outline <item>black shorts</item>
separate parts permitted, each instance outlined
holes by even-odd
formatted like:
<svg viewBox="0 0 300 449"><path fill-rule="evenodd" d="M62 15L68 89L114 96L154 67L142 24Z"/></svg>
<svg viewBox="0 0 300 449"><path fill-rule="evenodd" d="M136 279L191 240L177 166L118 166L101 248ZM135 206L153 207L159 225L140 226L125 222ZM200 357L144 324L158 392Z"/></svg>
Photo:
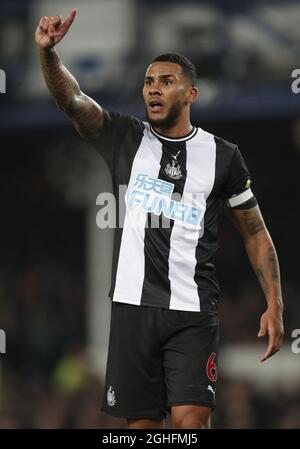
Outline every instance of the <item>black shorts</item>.
<svg viewBox="0 0 300 449"><path fill-rule="evenodd" d="M106 373L104 396L101 410L113 416L134 419L148 418L157 419L165 418L172 405L201 405L214 409L217 374L218 334L218 318L217 313L209 312L194 312L171 310L145 306L138 306L122 303L112 302L111 323Z"/></svg>

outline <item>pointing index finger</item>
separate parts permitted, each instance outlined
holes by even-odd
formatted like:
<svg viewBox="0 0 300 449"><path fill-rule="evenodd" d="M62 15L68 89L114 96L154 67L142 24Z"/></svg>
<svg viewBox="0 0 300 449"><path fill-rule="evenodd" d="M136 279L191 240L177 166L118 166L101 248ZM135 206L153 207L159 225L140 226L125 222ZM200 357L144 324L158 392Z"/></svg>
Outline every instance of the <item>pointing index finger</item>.
<svg viewBox="0 0 300 449"><path fill-rule="evenodd" d="M70 14L68 18L57 28L55 33L55 37L62 38L67 32L73 22L75 17L77 13L77 9L73 9Z"/></svg>
<svg viewBox="0 0 300 449"><path fill-rule="evenodd" d="M66 26L66 29L70 29L69 28L73 22L77 13L77 9L75 7L71 12L68 18L64 21L63 26Z"/></svg>

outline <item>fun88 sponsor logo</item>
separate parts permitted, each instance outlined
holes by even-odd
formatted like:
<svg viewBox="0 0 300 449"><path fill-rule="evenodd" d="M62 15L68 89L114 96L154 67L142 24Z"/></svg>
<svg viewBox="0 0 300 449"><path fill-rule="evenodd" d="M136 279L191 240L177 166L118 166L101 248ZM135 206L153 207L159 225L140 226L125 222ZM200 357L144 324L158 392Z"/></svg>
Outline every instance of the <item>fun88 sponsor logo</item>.
<svg viewBox="0 0 300 449"><path fill-rule="evenodd" d="M203 204L204 193L193 194L189 193L183 196L183 202L180 193L173 193L174 188L174 184L148 175L143 173L138 173L132 188L128 196L128 206L140 206L145 212L154 214L158 216L162 214L167 218L179 222L195 226L199 226L205 209L198 207L198 203Z"/></svg>

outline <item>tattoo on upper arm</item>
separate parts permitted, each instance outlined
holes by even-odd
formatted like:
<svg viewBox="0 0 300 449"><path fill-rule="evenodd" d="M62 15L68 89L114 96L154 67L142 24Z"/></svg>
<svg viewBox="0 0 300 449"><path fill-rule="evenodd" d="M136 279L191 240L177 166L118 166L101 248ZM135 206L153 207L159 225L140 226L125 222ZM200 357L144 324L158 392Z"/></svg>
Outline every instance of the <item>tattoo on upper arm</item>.
<svg viewBox="0 0 300 449"><path fill-rule="evenodd" d="M78 108L77 110L73 111L71 115L76 121L80 126L81 131L88 134L92 132L98 131L102 124L101 119L101 115L99 111L96 106L92 105L87 108L87 107Z"/></svg>
<svg viewBox="0 0 300 449"><path fill-rule="evenodd" d="M255 213L254 214L252 210L244 210L243 212L244 224L248 233L252 235L253 235L264 229L264 224L260 216Z"/></svg>

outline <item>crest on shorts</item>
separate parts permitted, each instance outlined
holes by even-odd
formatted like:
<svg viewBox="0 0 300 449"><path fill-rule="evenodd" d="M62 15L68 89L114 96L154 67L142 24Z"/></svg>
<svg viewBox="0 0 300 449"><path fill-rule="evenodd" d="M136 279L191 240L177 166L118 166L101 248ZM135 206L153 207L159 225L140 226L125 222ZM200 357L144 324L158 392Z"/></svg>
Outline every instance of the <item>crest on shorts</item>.
<svg viewBox="0 0 300 449"><path fill-rule="evenodd" d="M110 386L107 391L107 402L110 407L112 407L116 405L116 402L115 393L112 386Z"/></svg>

